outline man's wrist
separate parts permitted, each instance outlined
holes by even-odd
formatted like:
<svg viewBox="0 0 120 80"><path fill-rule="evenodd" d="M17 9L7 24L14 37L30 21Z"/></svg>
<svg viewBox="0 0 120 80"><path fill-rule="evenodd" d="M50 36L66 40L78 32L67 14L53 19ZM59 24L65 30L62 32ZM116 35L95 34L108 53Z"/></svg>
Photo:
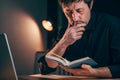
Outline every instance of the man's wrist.
<svg viewBox="0 0 120 80"><path fill-rule="evenodd" d="M96 68L96 72L92 75L95 75L97 77L112 77L112 75L108 67L102 67L100 68Z"/></svg>
<svg viewBox="0 0 120 80"><path fill-rule="evenodd" d="M58 54L56 55L62 56L63 55L65 51L68 46L63 40L60 40L55 46L47 55Z"/></svg>
<svg viewBox="0 0 120 80"><path fill-rule="evenodd" d="M69 46L70 44L65 40L67 39L62 38L59 42L58 44L65 48Z"/></svg>

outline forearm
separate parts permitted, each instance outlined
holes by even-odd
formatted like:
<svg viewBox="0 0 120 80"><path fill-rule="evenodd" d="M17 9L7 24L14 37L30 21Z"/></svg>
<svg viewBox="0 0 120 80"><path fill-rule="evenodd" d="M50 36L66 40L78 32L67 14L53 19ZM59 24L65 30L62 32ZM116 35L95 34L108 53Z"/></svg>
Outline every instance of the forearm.
<svg viewBox="0 0 120 80"><path fill-rule="evenodd" d="M100 77L112 77L112 75L108 67L103 67L99 68L96 68L96 70L94 74L93 75L93 76Z"/></svg>
<svg viewBox="0 0 120 80"><path fill-rule="evenodd" d="M66 43L65 42L62 38L55 46L52 50L47 53L47 55L51 55L56 54L60 56L63 56L67 47L68 47L68 44ZM54 61L46 58L46 61L49 67L54 68L59 65Z"/></svg>

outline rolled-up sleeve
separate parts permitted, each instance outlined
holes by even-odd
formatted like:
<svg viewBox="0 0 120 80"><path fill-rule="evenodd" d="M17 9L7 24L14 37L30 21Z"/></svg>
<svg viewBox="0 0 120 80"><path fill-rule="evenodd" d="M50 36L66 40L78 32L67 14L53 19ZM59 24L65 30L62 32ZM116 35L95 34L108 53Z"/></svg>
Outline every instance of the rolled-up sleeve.
<svg viewBox="0 0 120 80"><path fill-rule="evenodd" d="M119 65L109 66L109 68L111 72L113 78L117 78L120 77L120 63Z"/></svg>

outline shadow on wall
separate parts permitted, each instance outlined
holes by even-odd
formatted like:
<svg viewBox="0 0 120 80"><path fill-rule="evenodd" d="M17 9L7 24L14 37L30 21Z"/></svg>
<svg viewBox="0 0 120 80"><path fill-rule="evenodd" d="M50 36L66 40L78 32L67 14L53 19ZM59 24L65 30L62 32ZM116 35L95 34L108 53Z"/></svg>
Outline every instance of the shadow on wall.
<svg viewBox="0 0 120 80"><path fill-rule="evenodd" d="M1 23L0 26L0 33L7 33L8 37L8 38L12 52L13 55L16 68L18 74L31 74L33 72L34 58L36 52L39 51L43 51L45 50L45 46L44 43L45 45L44 39L43 32L41 32L39 27L33 18L29 15L23 11L18 8L11 8L8 6L9 7L4 7L1 9L0 20L1 18L0 23ZM44 35L46 34L45 32Z"/></svg>

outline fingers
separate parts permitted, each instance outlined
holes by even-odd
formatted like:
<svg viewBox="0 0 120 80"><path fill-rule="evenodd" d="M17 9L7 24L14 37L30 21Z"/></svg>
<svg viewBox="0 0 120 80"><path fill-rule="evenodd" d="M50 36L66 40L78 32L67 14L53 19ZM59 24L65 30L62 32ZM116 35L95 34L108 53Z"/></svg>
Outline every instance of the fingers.
<svg viewBox="0 0 120 80"><path fill-rule="evenodd" d="M74 73L77 71L75 70L74 70L65 66L59 65L59 66L67 72Z"/></svg>
<svg viewBox="0 0 120 80"><path fill-rule="evenodd" d="M89 71L84 69L73 69L60 65L61 68L65 70L65 71L70 73L76 76L80 75L83 76L90 74L89 73Z"/></svg>
<svg viewBox="0 0 120 80"><path fill-rule="evenodd" d="M62 39L63 40L69 45L73 44L73 43L82 38L82 36L85 30L85 24L78 24L80 25L72 26L69 25Z"/></svg>
<svg viewBox="0 0 120 80"><path fill-rule="evenodd" d="M70 27L71 29L72 30L77 33L82 32L86 31L85 30L85 25L83 24L81 24L76 26Z"/></svg>
<svg viewBox="0 0 120 80"><path fill-rule="evenodd" d="M90 65L82 64L81 68L88 70L92 69L92 67Z"/></svg>
<svg viewBox="0 0 120 80"><path fill-rule="evenodd" d="M68 23L69 28L70 27L83 26L85 27L87 24L87 23L82 21L78 21L76 22L71 23L73 24Z"/></svg>
<svg viewBox="0 0 120 80"><path fill-rule="evenodd" d="M86 29L82 27L78 27L76 30L76 32L84 32L85 30Z"/></svg>
<svg viewBox="0 0 120 80"><path fill-rule="evenodd" d="M82 64L81 68L89 71L89 72L93 72L94 70L90 65Z"/></svg>
<svg viewBox="0 0 120 80"><path fill-rule="evenodd" d="M79 27L72 27L71 31L71 35L73 38L73 39L77 40L81 38L85 30L85 28L83 27L77 26Z"/></svg>

